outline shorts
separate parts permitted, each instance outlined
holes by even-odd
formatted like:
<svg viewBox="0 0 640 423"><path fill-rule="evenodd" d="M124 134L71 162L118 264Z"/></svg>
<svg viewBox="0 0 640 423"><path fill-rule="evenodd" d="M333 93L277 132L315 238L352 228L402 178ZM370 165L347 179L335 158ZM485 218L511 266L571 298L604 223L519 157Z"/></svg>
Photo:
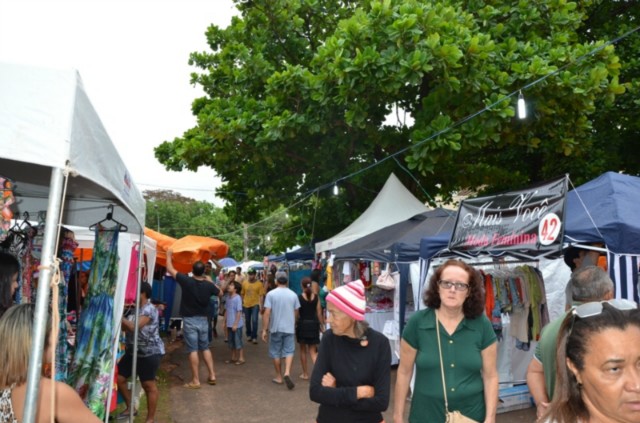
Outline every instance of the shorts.
<svg viewBox="0 0 640 423"><path fill-rule="evenodd" d="M186 346L189 353L196 351L203 351L209 349L209 333L208 318L204 316L194 316L192 317L183 317L183 324L184 328L183 333Z"/></svg>
<svg viewBox="0 0 640 423"><path fill-rule="evenodd" d="M228 329L228 344L230 349L235 350L243 348L243 338L242 333L244 327L238 328L234 333L230 327Z"/></svg>
<svg viewBox="0 0 640 423"><path fill-rule="evenodd" d="M157 354L145 357L137 357L137 361L136 372L139 377L141 382L156 380L157 372L161 362L162 354ZM118 363L118 375L127 379L131 377L132 371L133 357L130 353L126 353Z"/></svg>
<svg viewBox="0 0 640 423"><path fill-rule="evenodd" d="M269 342L269 356L274 359L283 358L294 355L295 351L295 335L293 334L279 332L270 333Z"/></svg>

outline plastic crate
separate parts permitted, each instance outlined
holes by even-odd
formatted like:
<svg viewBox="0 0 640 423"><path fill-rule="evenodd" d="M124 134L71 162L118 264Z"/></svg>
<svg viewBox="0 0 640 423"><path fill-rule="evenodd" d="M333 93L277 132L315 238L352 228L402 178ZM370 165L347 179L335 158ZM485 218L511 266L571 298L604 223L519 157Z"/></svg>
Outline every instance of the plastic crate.
<svg viewBox="0 0 640 423"><path fill-rule="evenodd" d="M497 409L497 413L503 413L521 409L529 408L534 406L533 398L531 397L527 384L501 388L499 390L499 400Z"/></svg>

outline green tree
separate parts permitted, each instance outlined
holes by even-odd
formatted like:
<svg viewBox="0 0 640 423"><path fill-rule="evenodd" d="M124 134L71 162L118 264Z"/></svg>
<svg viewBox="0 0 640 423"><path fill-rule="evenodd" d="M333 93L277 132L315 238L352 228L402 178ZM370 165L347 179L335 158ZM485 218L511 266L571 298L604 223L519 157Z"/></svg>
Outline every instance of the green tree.
<svg viewBox="0 0 640 423"><path fill-rule="evenodd" d="M207 236L222 240L228 244L230 249L228 255L238 260L243 260L245 242L244 238L245 232L243 226L232 222L223 209L204 201L197 201L170 190L147 190L143 193L146 200L147 227L177 239L187 235ZM278 234L284 231L290 230L289 218L283 209L273 216L262 215L263 220L247 226L247 241L248 259L262 261L264 256L284 251L288 244L279 243Z"/></svg>
<svg viewBox="0 0 640 423"><path fill-rule="evenodd" d="M226 211L234 222L255 222L261 214L291 203L289 229L280 236L290 242L332 236L362 212L393 170L424 201L417 184L432 195L447 197L456 190L485 186L486 192L519 187L568 172L579 181L609 169L626 170L627 161L593 162L593 154L601 154L607 146L595 141L594 118L600 108L613 108L617 96L623 95L629 83L620 79L621 60L610 45L588 55L610 37L604 30L590 40L580 36L591 11L602 3L596 0L579 2L548 0L529 2L466 0L374 0L370 2L329 0L235 0L240 13L225 30L211 25L206 33L211 52L192 53L190 63L202 71L192 75L192 82L201 85L207 95L194 101L192 110L198 118L197 126L156 148L156 156L168 169L177 170L205 165L214 168L225 183L218 194L227 200ZM507 96L521 87L529 105L529 116L523 122L514 117L515 99ZM327 184L344 176L338 196L333 196ZM414 180L402 171L406 164L412 171ZM395 123L386 120L395 112L399 121ZM387 159L395 153L402 153L397 161ZM554 75L528 86L548 74ZM487 112L473 115L487 106Z"/></svg>

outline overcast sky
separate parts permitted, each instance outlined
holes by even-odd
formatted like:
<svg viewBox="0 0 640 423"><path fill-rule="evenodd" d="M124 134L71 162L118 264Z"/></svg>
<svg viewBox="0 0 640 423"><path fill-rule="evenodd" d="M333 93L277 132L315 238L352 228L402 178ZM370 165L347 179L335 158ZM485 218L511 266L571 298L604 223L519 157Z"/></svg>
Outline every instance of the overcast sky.
<svg viewBox="0 0 640 423"><path fill-rule="evenodd" d="M187 65L190 52L207 50L205 31L210 23L226 28L236 11L231 0L112 0L42 1L20 0L0 0L0 61L77 69L87 92L104 125L140 190L151 189L171 189L189 197L222 205L213 192L219 184L212 169L202 168L197 172L167 172L153 156L153 148L164 141L180 136L196 122L190 111L191 102L203 92L189 84L189 75L194 69Z"/></svg>

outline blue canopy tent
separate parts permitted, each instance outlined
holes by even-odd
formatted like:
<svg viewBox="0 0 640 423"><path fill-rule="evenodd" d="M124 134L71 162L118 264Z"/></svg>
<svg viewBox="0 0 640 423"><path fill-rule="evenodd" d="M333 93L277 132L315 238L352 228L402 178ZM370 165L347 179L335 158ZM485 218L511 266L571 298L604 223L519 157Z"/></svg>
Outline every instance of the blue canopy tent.
<svg viewBox="0 0 640 423"><path fill-rule="evenodd" d="M269 261L275 262L290 261L302 261L313 260L315 257L315 252L311 245L306 245L297 249L280 255L274 256L269 256Z"/></svg>
<svg viewBox="0 0 640 423"><path fill-rule="evenodd" d="M338 248L333 251L336 260L358 259L388 262L401 262L405 263L417 261L419 257L420 238L427 236L435 235L445 231L450 232L455 222L456 211L438 208L414 216L404 221L388 226Z"/></svg>
<svg viewBox="0 0 640 423"><path fill-rule="evenodd" d="M597 178L578 187L568 193L564 242L572 245L583 246L593 242L603 242L606 247L610 277L614 280L616 297L632 299L638 302L638 265L640 254L640 209L637 204L640 199L640 178L613 172L606 172Z"/></svg>

